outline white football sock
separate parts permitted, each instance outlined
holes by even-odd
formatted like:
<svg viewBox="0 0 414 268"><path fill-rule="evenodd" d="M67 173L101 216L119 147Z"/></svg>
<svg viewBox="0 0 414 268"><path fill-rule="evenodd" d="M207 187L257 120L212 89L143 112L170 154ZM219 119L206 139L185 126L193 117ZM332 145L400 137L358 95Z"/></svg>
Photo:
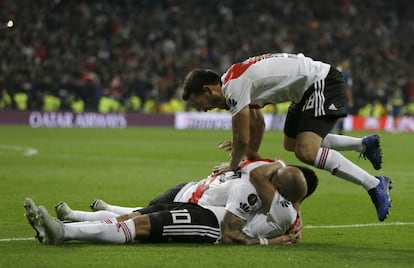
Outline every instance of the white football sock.
<svg viewBox="0 0 414 268"><path fill-rule="evenodd" d="M127 221L119 222L108 223L100 222L87 222L67 223L64 225L65 229L65 240L78 240L85 241L102 242L118 244L122 244L130 242L134 240L136 235L135 232L135 225L132 219Z"/></svg>
<svg viewBox="0 0 414 268"><path fill-rule="evenodd" d="M348 151L353 150L361 153L365 151L365 147L362 143L362 139L343 135L329 134L322 140L321 148L322 147L328 148L340 151Z"/></svg>
<svg viewBox="0 0 414 268"><path fill-rule="evenodd" d="M105 223L110 224L118 222L117 219L118 218L108 218L108 219L96 221L87 221L79 222L75 222L63 223L66 225L74 226L79 225L83 225L93 223Z"/></svg>
<svg viewBox="0 0 414 268"><path fill-rule="evenodd" d="M101 210L103 211L89 212L76 210L72 210L65 218L65 220L82 222L85 221L97 221L104 220L110 218L114 218L120 215L117 214L109 211L107 211Z"/></svg>
<svg viewBox="0 0 414 268"><path fill-rule="evenodd" d="M333 175L334 175L351 182L362 185L366 190L372 189L378 185L379 181L377 178L371 175L361 168L353 163L336 151L328 148L320 148L317 155L314 165L315 167L329 171Z"/></svg>
<svg viewBox="0 0 414 268"><path fill-rule="evenodd" d="M123 207L119 206L111 205L108 204L106 207L106 211L109 211L115 213L119 215L129 214L136 210L143 208L141 207Z"/></svg>

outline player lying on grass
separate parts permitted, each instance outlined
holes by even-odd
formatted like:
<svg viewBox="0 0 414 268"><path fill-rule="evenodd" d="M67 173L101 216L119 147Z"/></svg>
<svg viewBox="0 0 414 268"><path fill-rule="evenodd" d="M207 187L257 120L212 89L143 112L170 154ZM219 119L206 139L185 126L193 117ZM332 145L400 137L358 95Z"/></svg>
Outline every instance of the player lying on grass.
<svg viewBox="0 0 414 268"><path fill-rule="evenodd" d="M241 169L236 173L232 171L219 175L210 175L203 179L197 182L189 182L181 183L172 187L165 192L158 196L148 203L148 206L162 203L177 202L186 202L197 203L201 205L225 206L231 186L234 181L227 183L223 183L230 180L247 177L251 169L254 168L254 172L258 172L269 169L267 167L255 168L270 163L274 163L270 166L275 170L285 165L281 159L276 161L269 159L263 159L252 161L243 161L241 165ZM136 207L127 207L111 205L101 199L96 199L89 207L96 212L73 210L64 202L59 202L56 206L56 212L59 219L67 221L88 221L103 220L109 218L117 217L124 214L130 214L137 210L142 208L142 206ZM307 180L313 183L308 182L308 186L312 186L311 192L315 191L316 183L312 182L317 181L315 173L311 169L301 166L294 166L301 170ZM253 183L258 187L262 187L261 190L263 193L263 185L258 185L258 182L262 182L267 180L259 181L255 178L260 176L252 176ZM273 195L272 193L271 197L266 199L267 206L270 206ZM261 178L267 178L268 176L262 174ZM269 189L273 189L271 186Z"/></svg>
<svg viewBox="0 0 414 268"><path fill-rule="evenodd" d="M252 161L243 161L240 166L240 170L236 173L231 171L220 175L211 175L204 179L198 182L192 182L179 184L171 188L164 193L152 200L148 205L173 202L186 202L197 203L201 205L225 206L228 198L229 193L235 179L239 178L250 179L259 190L259 194L264 197L264 202L267 207L270 207L275 191L270 182L271 172L275 171L285 165L283 161L279 160L275 162L270 159L263 159ZM124 214L129 214L143 207L122 207L108 204L100 199L96 199L90 207L97 212L92 212L73 210L63 201L56 205L56 213L59 219L67 221L91 221L100 220L117 217ZM307 185L309 189L309 193L313 193L317 185L317 178L313 170L302 166L294 166L302 171L307 181ZM300 216L296 227L293 231L299 233L302 225Z"/></svg>
<svg viewBox="0 0 414 268"><path fill-rule="evenodd" d="M294 228L299 215L296 209L303 197L312 193L316 187L317 177L305 178L299 168L291 166L284 167L281 161L270 163L262 161L258 161L240 169L241 179L234 179L226 180L222 174L218 177L210 176L211 181L221 181L223 185L232 183L231 187L222 186L229 191L225 206L198 205L194 203L166 203L160 202L139 210L132 214L102 221L70 223L64 224L50 215L44 207L37 208L30 198L25 201L26 216L38 235L39 240L45 243L55 244L68 240L81 240L114 243L124 243L136 240L144 242L197 242L210 243L219 241L224 244L233 243L252 244L263 243L276 244L293 243L300 239L300 231L293 236L289 235L289 228ZM263 205L255 190L248 180L249 168L252 170L251 177L255 176L255 170L259 170L261 175L266 174L267 180L272 182L272 187L275 192L270 209ZM289 197L293 204L284 198L283 195ZM309 180L310 188L306 187Z"/></svg>

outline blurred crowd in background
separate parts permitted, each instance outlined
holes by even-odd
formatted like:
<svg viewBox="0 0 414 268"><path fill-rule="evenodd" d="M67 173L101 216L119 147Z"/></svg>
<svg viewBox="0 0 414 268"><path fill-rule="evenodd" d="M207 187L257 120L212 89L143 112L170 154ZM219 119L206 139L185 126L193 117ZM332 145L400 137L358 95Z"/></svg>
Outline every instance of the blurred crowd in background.
<svg viewBox="0 0 414 268"><path fill-rule="evenodd" d="M398 113L414 114L414 6L410 0L334 0L330 1L302 0L281 1L277 0L118 0L109 1L40 0L34 1L14 0L0 0L0 109L59 111L64 110L76 112L97 111L102 113L119 112L170 113L192 109L181 101L181 84L187 72L196 67L208 67L222 73L234 62L256 55L270 52L303 53L307 56L338 66L349 75L350 96L348 105L350 113L371 116L380 116L392 113L399 106ZM287 105L267 108L269 112L284 113Z"/></svg>

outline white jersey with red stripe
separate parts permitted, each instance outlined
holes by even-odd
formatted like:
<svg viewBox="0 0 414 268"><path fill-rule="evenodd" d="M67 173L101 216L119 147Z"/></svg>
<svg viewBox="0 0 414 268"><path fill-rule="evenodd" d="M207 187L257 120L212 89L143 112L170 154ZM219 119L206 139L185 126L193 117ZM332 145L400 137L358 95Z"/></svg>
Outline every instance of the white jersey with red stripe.
<svg viewBox="0 0 414 268"><path fill-rule="evenodd" d="M201 205L220 206L224 206L227 201L228 195L227 191L230 189L231 185L230 183L224 183L235 179L239 179L240 175L233 172L227 172L218 176L214 175L211 175L204 179L197 182L192 182L185 185L176 195L173 202L186 202L195 203Z"/></svg>
<svg viewBox="0 0 414 268"><path fill-rule="evenodd" d="M280 194L276 193L269 211L265 211L255 188L250 182L249 177L250 171L260 166L274 162L273 160L265 159L255 161L245 161L241 163L240 168L237 172L228 172L217 176L211 175L197 183L188 183L176 196L174 201L179 202L189 202L198 204L213 211L220 222L223 218L226 210L247 221L244 231L247 235L254 237L273 237L285 233L290 227L296 219L297 213L290 202L284 199ZM278 160L284 165L283 161ZM225 207L225 210L219 209Z"/></svg>
<svg viewBox="0 0 414 268"><path fill-rule="evenodd" d="M237 172L228 172L217 176L215 175L211 175L197 183L187 184L176 196L174 201L179 202L185 202L196 203L204 207L213 206L220 206L225 207L227 211L229 211L244 220L248 220L256 213L265 213L262 207L262 202L259 197L255 188L250 182L249 177L250 171L260 166L274 162L274 160L266 159L255 161L245 161L241 163L240 168Z"/></svg>
<svg viewBox="0 0 414 268"><path fill-rule="evenodd" d="M255 168L273 161L274 160L264 159L257 161L245 161L240 165L240 169L236 172L231 171L218 175L211 175L204 179L196 183L190 183L184 186L177 194L174 199L174 202L187 202L196 203L203 206L226 206L230 192L230 191L235 184L240 182L238 179L246 180L249 184L249 174L251 170Z"/></svg>
<svg viewBox="0 0 414 268"><path fill-rule="evenodd" d="M319 61L314 60L301 54L275 53L277 54L266 54L259 56L250 58L242 62L233 64L221 77L222 83L222 92L227 101L232 115L236 114L248 104L253 108L260 108L270 103L275 104L290 101L299 102L307 89L315 82L326 78L329 72L330 65Z"/></svg>

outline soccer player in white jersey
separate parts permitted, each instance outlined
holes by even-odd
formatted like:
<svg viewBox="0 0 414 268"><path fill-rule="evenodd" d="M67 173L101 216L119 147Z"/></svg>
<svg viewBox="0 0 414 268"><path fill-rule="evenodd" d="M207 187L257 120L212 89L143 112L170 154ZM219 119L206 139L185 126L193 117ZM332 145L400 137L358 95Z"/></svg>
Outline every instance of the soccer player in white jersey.
<svg viewBox="0 0 414 268"><path fill-rule="evenodd" d="M241 171L247 171L246 166L251 170L252 168L265 163L270 163L274 161L266 158L259 161L255 161L254 165L250 165L251 161L242 162L241 168L238 173L232 172L228 172L224 174L210 176L197 182L182 183L172 187L162 194L151 201L148 206L159 204L184 201L185 202L197 202L201 199L201 204L208 204L210 199L215 205L224 205L223 197L227 199L232 183L223 184L223 182L241 177ZM90 207L96 212L90 212L73 210L64 202L59 202L56 207L56 212L59 219L73 221L96 220L101 220L126 214L130 214L142 208L143 207L124 207L111 204L99 199L95 199ZM288 223L293 226L297 224L292 224L285 216L292 218L292 214L297 216L297 211L292 213L292 210L285 210L283 215L281 211L275 211L266 215L262 214L257 214L252 218L247 221L247 225L243 230L247 235L254 237L268 233L275 235L277 233L282 233L286 230L286 226L280 226ZM265 173L267 169L263 168L257 168L250 172L256 173L253 177L249 177L260 197L266 207L271 207L273 202L281 202L279 195L275 199L276 192L268 177ZM305 177L307 185L307 194L305 198L312 194L316 189L318 182L318 178L312 169L306 167L292 165L301 170ZM299 227L292 230L298 231L301 227L301 218L297 217ZM271 219L272 215L277 215L278 221ZM222 195L219 199L214 199L218 194ZM283 166L281 159L278 163ZM301 235L300 232L298 238L300 239Z"/></svg>
<svg viewBox="0 0 414 268"><path fill-rule="evenodd" d="M248 209L250 213L262 205L260 199L248 199L249 194L257 195L257 191L249 180L253 180L260 189L259 196L263 191L266 198L266 209L270 208L276 192L270 181L273 173L277 172L281 168L286 166L282 160L261 159L253 161L246 160L241 163L240 168L237 172L227 172L223 174L211 175L197 182L191 182L179 184L171 188L150 202L149 206L166 203L175 202L184 202L195 203L202 206L222 206L228 208L232 202L233 207L230 211L244 220L250 219L249 215L235 213L234 203L236 207L244 198L244 202L248 201L252 207ZM73 221L96 220L100 220L125 214L130 214L143 208L122 207L111 205L99 199L94 201L90 207L97 212L90 212L73 210L64 202L59 202L56 206L56 212L59 219ZM317 178L314 172L309 168L298 166L293 166L304 174L307 185L312 188L309 192L311 193L316 189ZM289 196L284 196L289 200L294 199ZM281 198L276 195L275 201ZM280 215L275 215L274 218L280 218ZM265 187L270 187L273 189L262 189ZM251 176L249 175L253 171L255 175Z"/></svg>
<svg viewBox="0 0 414 268"><path fill-rule="evenodd" d="M31 199L27 199L25 203L26 215L37 233L39 240L48 243L60 243L66 240L74 239L118 243L131 242L134 238L152 242L163 242L167 239L176 242L211 242L212 238L217 238L217 222L222 222L224 207L216 207L207 205L199 206L193 203L165 203L151 206L137 211L138 215L115 219L106 219L105 223L99 222L91 222L75 224L63 224L50 216L44 207L39 209L40 216L36 215L38 209ZM292 242L300 238L300 233L295 237L288 237L283 234L294 227L299 213L292 206L296 207L308 190L303 173L297 167L283 167L280 162L268 164L263 169L264 164L252 163L250 168L256 167L264 173L269 172L266 176L271 178L273 183L271 187L278 187L280 194L276 192L267 218L254 218L255 225L245 226L247 220L252 219L252 215L257 214L261 208L261 202L254 188L248 180L238 179L222 182L224 184L234 181L238 182L231 187L228 200L226 204L226 216L223 222L221 243L242 243L247 244L262 243L281 243ZM281 196L281 193L293 200L293 204ZM294 178L290 177L291 171L296 172ZM260 219L265 222L260 225L258 225ZM245 235L254 233L255 237ZM186 233L189 229L193 229L191 233ZM242 168L243 172L249 172ZM272 238L268 240L264 236ZM315 191L311 187L310 191ZM61 214L58 209L57 214Z"/></svg>
<svg viewBox="0 0 414 268"><path fill-rule="evenodd" d="M371 161L375 169L381 169L382 158L378 135L370 135L361 139L347 136L330 134L338 119L345 116L345 84L341 72L329 64L314 60L301 54L274 53L253 57L241 62L234 63L222 76L209 69L194 69L186 76L183 86L183 99L189 102L200 109L206 111L217 108L230 110L232 117L232 131L231 160L228 166L216 167L215 172L220 173L237 169L240 162L246 155L250 158L259 157L258 152L263 136L265 125L262 113L259 109L268 104L272 103L291 102L286 119L284 130L284 148L295 153L296 157L303 162L329 172L335 176L363 186L368 192L376 208L378 218L381 222L386 218L389 211L391 201L389 191L391 187L391 182L389 178L384 176L374 176L353 163L336 150L356 150Z"/></svg>

